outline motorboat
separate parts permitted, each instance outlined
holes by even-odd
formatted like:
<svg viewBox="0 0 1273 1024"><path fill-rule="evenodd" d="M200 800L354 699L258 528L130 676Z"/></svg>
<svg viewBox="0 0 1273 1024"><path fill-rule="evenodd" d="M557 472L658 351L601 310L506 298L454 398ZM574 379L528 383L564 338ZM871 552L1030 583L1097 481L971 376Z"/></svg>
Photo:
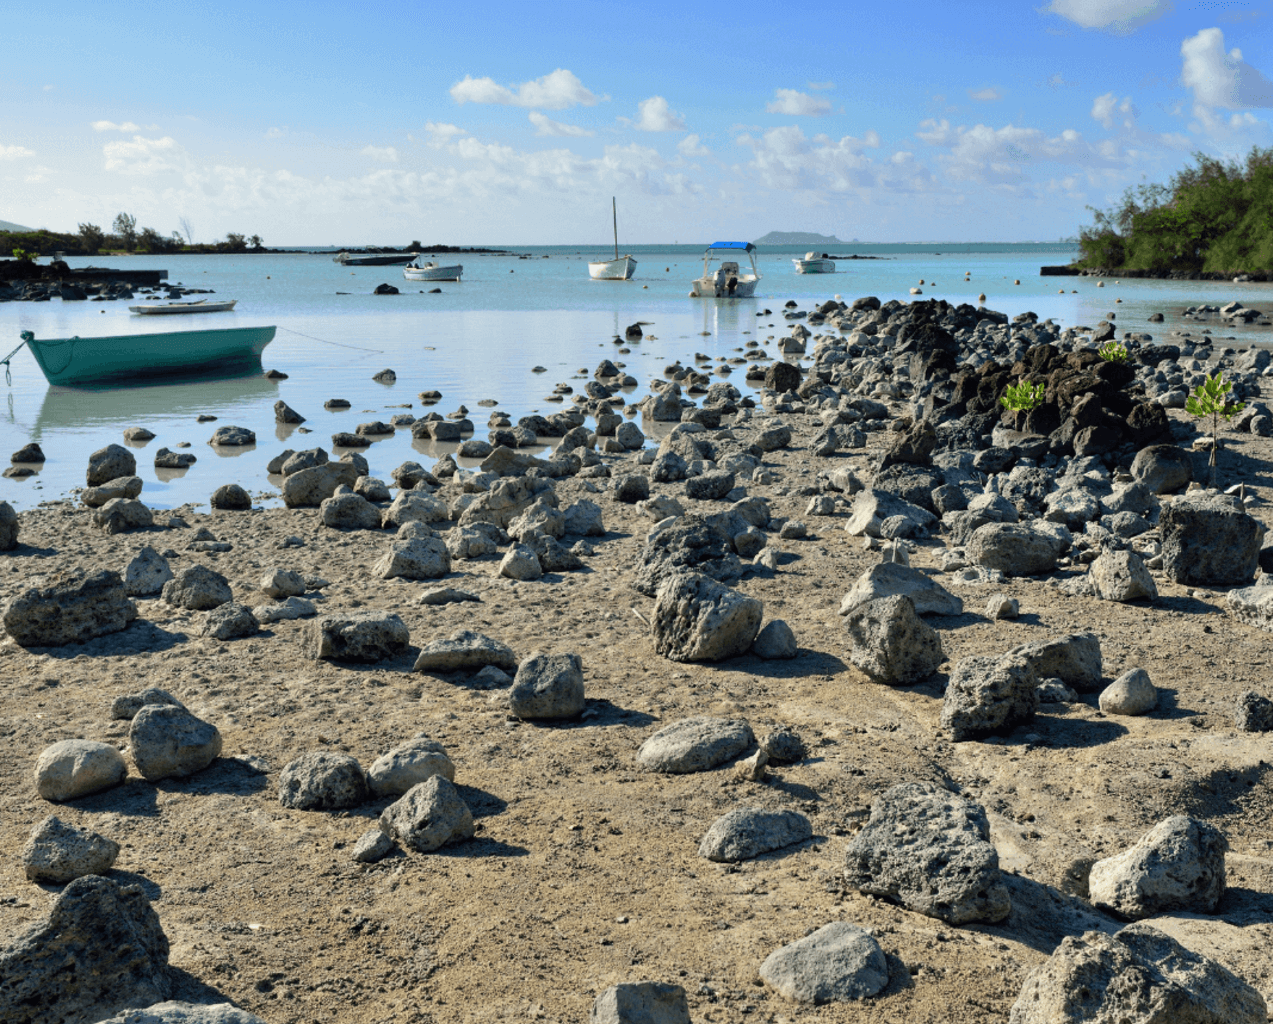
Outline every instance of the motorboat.
<svg viewBox="0 0 1273 1024"><path fill-rule="evenodd" d="M463 265L452 265L442 266L434 262L421 263L418 258L404 268L403 275L406 280L417 281L460 281L463 271Z"/></svg>
<svg viewBox="0 0 1273 1024"><path fill-rule="evenodd" d="M267 326L80 338L38 339L29 330L21 333L22 342L28 347L50 384L84 386L188 374L260 369L262 351L274 339L276 327Z"/></svg>
<svg viewBox="0 0 1273 1024"><path fill-rule="evenodd" d="M164 304L146 304L128 307L131 312L141 315L159 315L189 313L203 313L232 311L238 300L215 301L199 300L187 302L175 302Z"/></svg>
<svg viewBox="0 0 1273 1024"><path fill-rule="evenodd" d="M809 252L802 258L796 258L792 260L797 274L813 274L836 273L835 260L825 255L820 256L814 252Z"/></svg>
<svg viewBox="0 0 1273 1024"><path fill-rule="evenodd" d="M408 264L417 257L417 253L396 254L374 253L362 253L352 254L348 252L342 252L333 258L333 261L346 266L384 266Z"/></svg>
<svg viewBox="0 0 1273 1024"><path fill-rule="evenodd" d="M612 213L614 228L614 249L615 255L613 259L590 261L588 265L590 278L594 280L618 280L623 281L630 280L633 276L638 262L629 254L619 256L617 240L617 210L614 197L612 197Z"/></svg>
<svg viewBox="0 0 1273 1024"><path fill-rule="evenodd" d="M711 244L705 251L702 276L692 282L690 297L747 298L753 296L761 276L755 262L756 247L750 242L719 241ZM738 262L724 257L737 253L745 253L750 259L750 273L741 270ZM713 263L718 261L719 265L713 269Z"/></svg>

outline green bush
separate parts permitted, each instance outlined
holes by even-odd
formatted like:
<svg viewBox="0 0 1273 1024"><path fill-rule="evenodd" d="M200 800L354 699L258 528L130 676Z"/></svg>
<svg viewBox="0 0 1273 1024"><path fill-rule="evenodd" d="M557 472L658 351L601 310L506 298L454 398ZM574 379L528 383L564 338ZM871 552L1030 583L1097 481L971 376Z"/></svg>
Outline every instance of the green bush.
<svg viewBox="0 0 1273 1024"><path fill-rule="evenodd" d="M1029 411L1042 404L1046 388L1043 382L1034 383L1022 380L1016 385L1008 385L1000 399L1001 405L1006 409L1013 411Z"/></svg>

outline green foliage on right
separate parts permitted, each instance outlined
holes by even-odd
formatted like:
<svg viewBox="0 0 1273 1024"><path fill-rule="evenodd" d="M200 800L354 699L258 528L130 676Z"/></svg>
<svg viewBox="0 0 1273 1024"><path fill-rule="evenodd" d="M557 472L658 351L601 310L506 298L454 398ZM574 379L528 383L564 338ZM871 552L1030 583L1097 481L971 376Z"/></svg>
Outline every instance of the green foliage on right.
<svg viewBox="0 0 1273 1024"><path fill-rule="evenodd" d="M1000 399L1001 406L1012 411L1029 411L1039 406L1043 402L1046 386L1043 382L1033 383L1023 380L1016 385L1008 385Z"/></svg>
<svg viewBox="0 0 1273 1024"><path fill-rule="evenodd" d="M1127 190L1116 205L1108 210L1092 209L1094 223L1079 230L1080 267L1091 269L1198 272L1226 274L1267 272L1273 269L1273 148L1254 147L1243 162L1220 160L1202 153L1194 153L1194 165L1177 172L1167 184L1143 184Z"/></svg>
<svg viewBox="0 0 1273 1024"><path fill-rule="evenodd" d="M1098 349L1098 354L1104 362L1121 363L1127 363L1130 359L1130 354L1125 344L1114 341L1109 341Z"/></svg>

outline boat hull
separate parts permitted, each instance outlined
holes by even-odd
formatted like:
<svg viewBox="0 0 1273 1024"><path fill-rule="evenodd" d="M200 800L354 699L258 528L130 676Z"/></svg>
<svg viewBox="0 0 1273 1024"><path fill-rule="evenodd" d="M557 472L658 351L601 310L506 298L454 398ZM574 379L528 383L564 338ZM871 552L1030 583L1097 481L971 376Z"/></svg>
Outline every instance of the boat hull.
<svg viewBox="0 0 1273 1024"><path fill-rule="evenodd" d="M638 262L628 254L617 259L605 261L589 262L588 266L590 278L594 280L630 280L633 276Z"/></svg>
<svg viewBox="0 0 1273 1024"><path fill-rule="evenodd" d="M463 270L463 265L454 265L450 266L441 266L417 268L408 266L403 271L404 279L414 281L461 281Z"/></svg>
<svg viewBox="0 0 1273 1024"><path fill-rule="evenodd" d="M263 350L274 339L276 327L268 326L129 335L93 338L45 339L28 338L27 344L49 383L56 385L96 385L188 374L259 369Z"/></svg>
<svg viewBox="0 0 1273 1024"><path fill-rule="evenodd" d="M732 292L719 284L714 276L710 276L692 281L691 297L724 298L753 298L759 279L750 277L739 278Z"/></svg>
<svg viewBox="0 0 1273 1024"><path fill-rule="evenodd" d="M229 300L218 302L206 302L202 301L186 303L152 304L127 307L131 312L141 315L163 315L233 311L238 300Z"/></svg>
<svg viewBox="0 0 1273 1024"><path fill-rule="evenodd" d="M342 253L332 260L346 266L380 266L401 265L409 263L416 258L414 254L385 255L381 254L365 255L354 255Z"/></svg>
<svg viewBox="0 0 1273 1024"><path fill-rule="evenodd" d="M827 274L836 272L835 261L828 259L793 259L796 273L805 274Z"/></svg>

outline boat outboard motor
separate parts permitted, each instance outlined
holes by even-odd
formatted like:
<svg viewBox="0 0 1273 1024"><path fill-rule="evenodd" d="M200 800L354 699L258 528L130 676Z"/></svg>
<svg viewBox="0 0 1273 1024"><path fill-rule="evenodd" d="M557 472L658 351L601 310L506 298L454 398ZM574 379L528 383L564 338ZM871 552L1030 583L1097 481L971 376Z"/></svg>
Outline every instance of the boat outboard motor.
<svg viewBox="0 0 1273 1024"><path fill-rule="evenodd" d="M732 297L735 293L736 288L738 284L738 278L732 275L728 278L727 285L727 294Z"/></svg>

